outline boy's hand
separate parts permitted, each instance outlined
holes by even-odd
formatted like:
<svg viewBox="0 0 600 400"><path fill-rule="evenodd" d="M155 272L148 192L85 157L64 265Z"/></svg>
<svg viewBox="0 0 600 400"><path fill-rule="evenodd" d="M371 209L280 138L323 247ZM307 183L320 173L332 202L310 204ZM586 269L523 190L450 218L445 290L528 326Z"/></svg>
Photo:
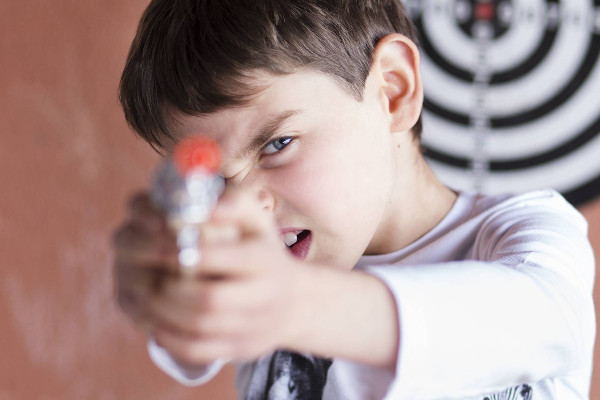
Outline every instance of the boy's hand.
<svg viewBox="0 0 600 400"><path fill-rule="evenodd" d="M181 363L200 367L217 359L250 360L278 348L328 357L340 357L379 367L395 368L399 332L395 304L385 285L376 278L364 273L351 273L300 261L293 257L280 239L271 211L263 209L258 197L247 192L226 191L210 221L202 227L201 261L195 276L182 276L178 271L176 242L163 217L153 209L147 195L137 196L132 202L129 221L115 235L115 275L119 305L127 315Z"/></svg>
<svg viewBox="0 0 600 400"><path fill-rule="evenodd" d="M195 277L182 277L177 272L177 250L173 234L168 231L165 221L152 207L146 195L139 196L132 202L130 220L115 236L117 292L120 306L142 329L154 336L158 343L179 360L189 365L203 365L218 358L247 359L255 358L282 345L290 334L290 316L295 291L296 274L301 264L289 254L280 238L271 212L264 210L256 195L240 191L226 191L211 219L202 229L201 251L202 259Z"/></svg>
<svg viewBox="0 0 600 400"><path fill-rule="evenodd" d="M280 346L290 324L286 317L289 313L294 291L294 274L299 263L288 253L278 235L277 229L271 212L264 210L256 195L243 191L227 191L221 199L210 221L203 228L201 244L201 259L197 279L169 279L161 292L150 305L153 314L165 322L154 331L156 341L180 360L192 364L202 364L219 358L242 359L253 359Z"/></svg>
<svg viewBox="0 0 600 400"><path fill-rule="evenodd" d="M139 328L148 332L157 324L148 307L149 300L158 293L162 285L168 278L176 273L178 260L171 257L177 252L174 235L170 232L162 215L152 206L149 196L145 193L139 193L130 200L128 220L113 234L113 246L115 255L114 266L115 290L118 303L121 308Z"/></svg>

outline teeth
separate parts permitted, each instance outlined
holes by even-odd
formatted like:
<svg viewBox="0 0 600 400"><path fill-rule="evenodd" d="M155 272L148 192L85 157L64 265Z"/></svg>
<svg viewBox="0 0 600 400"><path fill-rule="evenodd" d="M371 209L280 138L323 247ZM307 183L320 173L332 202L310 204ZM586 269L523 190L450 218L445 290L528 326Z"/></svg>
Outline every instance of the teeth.
<svg viewBox="0 0 600 400"><path fill-rule="evenodd" d="M297 234L296 234L292 232L289 232L284 235L284 240L285 244L289 247L293 245L297 242Z"/></svg>

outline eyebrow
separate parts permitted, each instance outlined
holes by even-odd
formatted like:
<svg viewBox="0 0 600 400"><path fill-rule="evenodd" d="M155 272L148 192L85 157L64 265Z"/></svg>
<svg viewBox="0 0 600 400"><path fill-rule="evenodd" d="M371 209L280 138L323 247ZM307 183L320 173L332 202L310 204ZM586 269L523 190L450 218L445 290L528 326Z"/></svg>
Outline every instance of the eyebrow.
<svg viewBox="0 0 600 400"><path fill-rule="evenodd" d="M243 150L242 154L245 156L259 149L270 140L287 120L301 113L301 110L286 110L269 119L261 128L251 141L249 145Z"/></svg>

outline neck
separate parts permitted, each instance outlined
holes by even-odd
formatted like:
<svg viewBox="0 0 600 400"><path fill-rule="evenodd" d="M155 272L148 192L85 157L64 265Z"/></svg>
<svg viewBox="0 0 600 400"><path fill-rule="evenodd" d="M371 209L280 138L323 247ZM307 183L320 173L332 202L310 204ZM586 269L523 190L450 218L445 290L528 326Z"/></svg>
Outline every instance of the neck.
<svg viewBox="0 0 600 400"><path fill-rule="evenodd" d="M399 169L411 173L399 173L395 192L392 197L389 210L382 220L382 225L374 239L364 255L383 254L399 250L414 242L438 225L451 209L457 197L456 193L451 190L440 182L428 165L420 152L415 149L412 159L404 158L404 165ZM407 197L405 188L409 188L413 192ZM408 169L407 163L413 163ZM403 156L409 156L408 152Z"/></svg>

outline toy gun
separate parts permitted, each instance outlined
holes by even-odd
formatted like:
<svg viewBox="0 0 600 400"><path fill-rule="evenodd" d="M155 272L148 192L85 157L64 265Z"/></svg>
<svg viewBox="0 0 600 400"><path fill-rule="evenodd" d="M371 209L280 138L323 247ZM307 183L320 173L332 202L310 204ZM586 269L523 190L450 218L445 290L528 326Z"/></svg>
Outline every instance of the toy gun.
<svg viewBox="0 0 600 400"><path fill-rule="evenodd" d="M200 238L200 229L199 225L208 219L224 188L224 180L218 173L221 160L220 151L216 142L207 137L196 137L182 140L175 148L173 155L162 164L155 176L151 192L152 201L165 215L169 226L176 235L177 245L179 250L178 257L181 274L189 276L193 275L201 258L200 250L198 245Z"/></svg>

